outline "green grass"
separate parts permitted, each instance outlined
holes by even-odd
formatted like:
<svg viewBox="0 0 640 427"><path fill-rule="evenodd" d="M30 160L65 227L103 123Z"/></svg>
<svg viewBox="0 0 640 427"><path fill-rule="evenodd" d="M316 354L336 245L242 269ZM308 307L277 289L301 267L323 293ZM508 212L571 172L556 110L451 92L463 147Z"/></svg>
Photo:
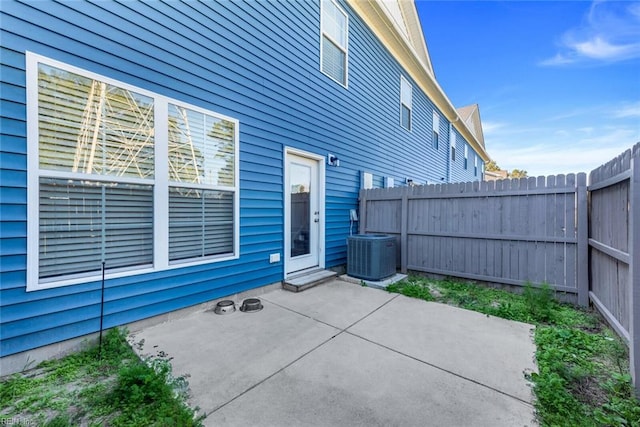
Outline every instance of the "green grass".
<svg viewBox="0 0 640 427"><path fill-rule="evenodd" d="M202 426L201 417L197 417L197 411L188 407L186 403L188 384L183 377L175 378L171 372L171 365L164 355L146 360L140 360L127 343L125 330L113 329L106 333L101 351L97 346L72 354L62 359L45 361L35 369L4 378L0 384L0 422L27 425L62 426L88 425L93 426L167 426L171 425L190 426Z"/></svg>
<svg viewBox="0 0 640 427"><path fill-rule="evenodd" d="M528 379L534 384L536 414L542 426L640 426L640 403L634 396L628 368L628 355L626 347L595 312L583 310L567 304L555 302L553 290L546 286L540 288L526 287L521 295L478 285L451 280L432 280L419 277L412 277L404 281L388 286L388 291L426 300L446 303L497 317L529 323L536 325L535 338L538 373L531 374Z"/></svg>

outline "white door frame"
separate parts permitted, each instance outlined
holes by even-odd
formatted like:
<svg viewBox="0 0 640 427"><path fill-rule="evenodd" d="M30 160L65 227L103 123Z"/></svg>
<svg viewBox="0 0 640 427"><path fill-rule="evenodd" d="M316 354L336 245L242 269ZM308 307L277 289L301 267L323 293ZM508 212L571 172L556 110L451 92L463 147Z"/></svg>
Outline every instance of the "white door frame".
<svg viewBox="0 0 640 427"><path fill-rule="evenodd" d="M326 217L325 204L325 158L323 156L289 147L285 147L284 150L283 167L284 173L283 177L284 202L284 273L285 280L289 274L289 262L291 250L290 230L291 226L290 207L291 202L290 189L286 188L289 180L289 156L292 155L301 157L310 160L316 161L318 174L317 180L318 184L317 198L319 215L318 241L316 250L318 251L318 268L325 268L325 221Z"/></svg>

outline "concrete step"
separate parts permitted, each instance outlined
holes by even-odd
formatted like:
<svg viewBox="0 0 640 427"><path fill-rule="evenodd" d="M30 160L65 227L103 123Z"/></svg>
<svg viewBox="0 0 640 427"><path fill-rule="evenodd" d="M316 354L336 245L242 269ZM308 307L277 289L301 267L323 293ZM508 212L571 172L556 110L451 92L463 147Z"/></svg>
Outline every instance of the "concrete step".
<svg viewBox="0 0 640 427"><path fill-rule="evenodd" d="M300 292L325 282L337 276L337 273L329 270L315 269L316 270L306 271L288 278L283 283L283 289L295 292Z"/></svg>
<svg viewBox="0 0 640 427"><path fill-rule="evenodd" d="M355 284L359 284L363 286L371 287L379 289L386 289L389 285L403 280L407 278L407 274L396 273L394 275L384 279L376 281L372 280L366 280L353 277L346 274L342 275L338 277L339 280Z"/></svg>

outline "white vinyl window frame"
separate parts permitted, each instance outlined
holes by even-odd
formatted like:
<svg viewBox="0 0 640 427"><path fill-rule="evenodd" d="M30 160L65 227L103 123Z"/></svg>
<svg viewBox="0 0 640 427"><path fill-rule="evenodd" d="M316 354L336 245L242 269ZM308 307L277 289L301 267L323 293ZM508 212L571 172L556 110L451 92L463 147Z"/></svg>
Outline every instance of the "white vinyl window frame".
<svg viewBox="0 0 640 427"><path fill-rule="evenodd" d="M346 12L333 0L320 0L320 71L333 80L348 89L349 63L349 18ZM329 60L324 55L325 47L325 43L329 43L328 47L337 49L344 59L344 70L342 70L341 76L336 76L331 73L332 69L331 64L324 62ZM331 11L335 13L344 20L344 26L341 27L330 15Z"/></svg>
<svg viewBox="0 0 640 427"><path fill-rule="evenodd" d="M467 170L468 168L468 146L466 143L464 146L464 169Z"/></svg>
<svg viewBox="0 0 640 427"><path fill-rule="evenodd" d="M450 125L449 141L450 149L450 157L452 162L456 162L456 135L453 128L453 125Z"/></svg>
<svg viewBox="0 0 640 427"><path fill-rule="evenodd" d="M394 186L394 178L392 177L386 177L384 184L385 184L385 188L393 188Z"/></svg>
<svg viewBox="0 0 640 427"><path fill-rule="evenodd" d="M474 176L478 176L478 156L476 155L474 155Z"/></svg>
<svg viewBox="0 0 640 427"><path fill-rule="evenodd" d="M412 109L412 86L408 80L404 76L400 75L400 126L406 130L411 131L412 127L413 118Z"/></svg>
<svg viewBox="0 0 640 427"><path fill-rule="evenodd" d="M432 146L435 150L439 150L440 130L440 116L434 109L433 113L432 122Z"/></svg>
<svg viewBox="0 0 640 427"><path fill-rule="evenodd" d="M40 279L39 268L40 230L40 187L39 183L41 178L56 178L70 180L110 182L137 185L151 185L153 189L153 260L151 264L121 268L106 273L104 278L109 279L234 259L239 258L239 120L229 117L155 93L76 67L30 52L26 52L28 170L27 177L27 291L32 291L95 281L101 279L101 272L78 275L69 275L52 278ZM153 99L154 133L154 172L152 178L123 177L112 175L97 175L57 170L44 170L40 168L39 145L39 64L55 68L139 94ZM169 180L169 141L168 110L170 104L175 105L233 123L234 157L233 161L234 173L233 186L196 184L182 185L192 188L233 193L233 253L194 258L173 262L169 262L169 188L177 184Z"/></svg>

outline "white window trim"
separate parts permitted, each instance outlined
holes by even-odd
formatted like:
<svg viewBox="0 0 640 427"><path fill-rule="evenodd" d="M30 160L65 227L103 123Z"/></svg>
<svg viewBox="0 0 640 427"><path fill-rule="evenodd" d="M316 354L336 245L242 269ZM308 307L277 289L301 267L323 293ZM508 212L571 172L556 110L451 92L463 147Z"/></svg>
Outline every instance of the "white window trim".
<svg viewBox="0 0 640 427"><path fill-rule="evenodd" d="M325 204L326 196L326 170L325 157L317 154L286 146L284 149L283 166L285 183L290 173L287 158L288 154L307 158L318 162L318 212L326 212ZM319 268L324 269L326 261L325 254L326 215L322 215L319 224L319 234L318 238L319 252ZM289 258L285 255L290 253L291 249L291 242L286 231L291 229L291 220L290 215L286 214L284 216L284 265L285 277L287 274L288 268L287 264ZM285 191L285 206L290 206L290 199L291 195L289 191Z"/></svg>
<svg viewBox="0 0 640 427"><path fill-rule="evenodd" d="M438 112L434 109L432 113L432 148L439 151L440 143L440 116Z"/></svg>
<svg viewBox="0 0 640 427"><path fill-rule="evenodd" d="M400 114L399 121L402 128L410 132L412 129L413 122L412 99L412 95L413 89L411 83L405 77L401 75L400 78ZM405 127L402 121L402 109L403 105L407 107L409 111L409 128ZM409 96L408 103L404 102L405 95L404 90L405 87L407 87L409 91L408 98Z"/></svg>
<svg viewBox="0 0 640 427"><path fill-rule="evenodd" d="M321 72L335 82L348 89L349 75L349 17L342 7L333 0L320 0L320 58L319 67ZM341 82L323 70L323 48L322 50L323 36L330 40L341 50L345 53L345 82ZM345 46L341 46L333 37L324 31L324 19L323 6L326 1L330 1L345 17L345 31L346 35Z"/></svg>
<svg viewBox="0 0 640 427"><path fill-rule="evenodd" d="M450 130L449 136L450 156L450 160L453 162L457 161L456 160L456 135L454 131L453 125L452 124L449 126Z"/></svg>
<svg viewBox="0 0 640 427"><path fill-rule="evenodd" d="M394 178L392 177L386 177L385 182L385 188L393 188L394 186Z"/></svg>
<svg viewBox="0 0 640 427"><path fill-rule="evenodd" d="M467 170L468 168L468 146L466 143L464 146L464 169Z"/></svg>
<svg viewBox="0 0 640 427"><path fill-rule="evenodd" d="M91 176L102 181L125 181L131 183L150 184L154 186L153 237L153 265L130 267L107 273L104 279L110 279L217 262L239 258L240 207L239 168L239 120L193 105L133 86L120 81L27 51L26 56L27 130L28 153L27 190L27 291L33 291L101 280L101 274L84 275L80 277L66 276L62 279L40 280L39 275L39 179L41 175L39 165L38 63L42 63L144 95L154 99L154 131L156 136L154 141L156 153L167 153L168 147L168 119L168 104L174 104L221 119L233 122L235 135L234 186L203 186L209 190L234 191L234 237L232 254L169 262L169 251L168 189L170 185L181 185L168 180L168 156L155 155L154 171L154 179L130 178L123 179L113 176ZM47 171L46 176L72 177L72 173ZM87 179L87 175L78 173L78 178Z"/></svg>
<svg viewBox="0 0 640 427"><path fill-rule="evenodd" d="M373 187L373 177L372 173L366 172L362 172L362 189L372 189Z"/></svg>

